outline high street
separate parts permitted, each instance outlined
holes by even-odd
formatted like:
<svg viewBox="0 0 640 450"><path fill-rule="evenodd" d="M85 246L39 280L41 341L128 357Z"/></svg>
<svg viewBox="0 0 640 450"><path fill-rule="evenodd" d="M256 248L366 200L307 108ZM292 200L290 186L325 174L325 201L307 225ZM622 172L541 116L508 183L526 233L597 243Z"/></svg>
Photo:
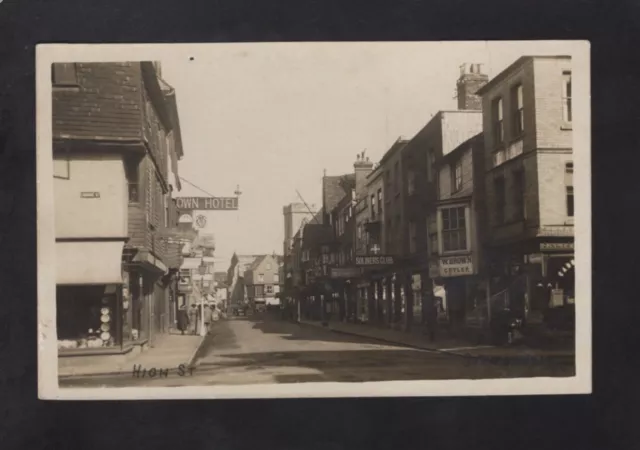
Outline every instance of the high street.
<svg viewBox="0 0 640 450"><path fill-rule="evenodd" d="M136 377L129 373L107 376L79 377L61 380L61 387L136 386L164 387L169 386L236 385L309 382L357 382L403 380L478 379L544 376L573 376L572 359L560 362L531 364L524 361L503 361L459 356L441 352L420 350L384 344L364 338L346 335L319 328L288 322L266 313L254 316L219 321L211 335L207 337L200 350L195 369L191 375L179 376L174 372L167 377Z"/></svg>

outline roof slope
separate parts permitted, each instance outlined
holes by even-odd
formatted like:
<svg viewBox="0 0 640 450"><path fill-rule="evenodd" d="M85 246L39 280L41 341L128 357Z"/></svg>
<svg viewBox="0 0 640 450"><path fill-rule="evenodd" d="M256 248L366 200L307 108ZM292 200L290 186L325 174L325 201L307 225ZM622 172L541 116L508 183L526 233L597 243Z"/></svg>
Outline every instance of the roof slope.
<svg viewBox="0 0 640 450"><path fill-rule="evenodd" d="M355 187L355 174L354 173L337 176L323 176L323 205L325 209L325 213L330 213L348 193L352 189Z"/></svg>

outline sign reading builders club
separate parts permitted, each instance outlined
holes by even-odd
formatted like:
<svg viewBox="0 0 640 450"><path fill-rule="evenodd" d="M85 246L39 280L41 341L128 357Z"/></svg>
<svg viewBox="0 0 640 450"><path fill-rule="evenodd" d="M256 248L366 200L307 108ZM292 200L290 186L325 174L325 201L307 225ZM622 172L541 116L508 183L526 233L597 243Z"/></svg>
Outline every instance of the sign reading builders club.
<svg viewBox="0 0 640 450"><path fill-rule="evenodd" d="M394 264L394 260L393 256L356 256L355 261L356 266L379 266L392 265Z"/></svg>
<svg viewBox="0 0 640 450"><path fill-rule="evenodd" d="M178 209L183 210L238 210L238 197L177 197L176 202Z"/></svg>

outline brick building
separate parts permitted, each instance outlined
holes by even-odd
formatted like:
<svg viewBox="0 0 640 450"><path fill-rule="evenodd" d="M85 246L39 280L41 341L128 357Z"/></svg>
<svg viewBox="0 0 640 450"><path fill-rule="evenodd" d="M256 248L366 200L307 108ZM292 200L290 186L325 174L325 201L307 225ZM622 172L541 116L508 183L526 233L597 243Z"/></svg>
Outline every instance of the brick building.
<svg viewBox="0 0 640 450"><path fill-rule="evenodd" d="M573 228L574 223L572 141L571 64L569 56L525 56L520 58L493 79L477 93L482 96L487 201L490 238L488 255L491 259L493 280L491 288L496 302L508 302L512 309L520 310L530 325L539 324L554 308L573 304L574 291Z"/></svg>
<svg viewBox="0 0 640 450"><path fill-rule="evenodd" d="M56 206L57 302L59 339L63 342L60 356L80 353L124 355L146 344L157 332L168 331L171 318L171 301L175 299L177 272L181 262L180 247L171 237L177 226L178 212L171 196L172 190L179 190L178 163L183 154L174 89L161 79L160 64L149 62L67 64L52 64L54 191Z"/></svg>

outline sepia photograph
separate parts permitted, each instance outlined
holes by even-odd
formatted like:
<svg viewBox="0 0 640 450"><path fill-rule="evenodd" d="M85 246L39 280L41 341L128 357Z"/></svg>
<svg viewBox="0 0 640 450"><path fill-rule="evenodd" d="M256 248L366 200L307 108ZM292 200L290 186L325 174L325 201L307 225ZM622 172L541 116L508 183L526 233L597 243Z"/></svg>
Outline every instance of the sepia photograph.
<svg viewBox="0 0 640 450"><path fill-rule="evenodd" d="M589 42L583 41L472 41L468 42L368 42L192 44L40 44L37 48L38 304L39 397L49 399L259 398L567 394L591 392L591 182Z"/></svg>

